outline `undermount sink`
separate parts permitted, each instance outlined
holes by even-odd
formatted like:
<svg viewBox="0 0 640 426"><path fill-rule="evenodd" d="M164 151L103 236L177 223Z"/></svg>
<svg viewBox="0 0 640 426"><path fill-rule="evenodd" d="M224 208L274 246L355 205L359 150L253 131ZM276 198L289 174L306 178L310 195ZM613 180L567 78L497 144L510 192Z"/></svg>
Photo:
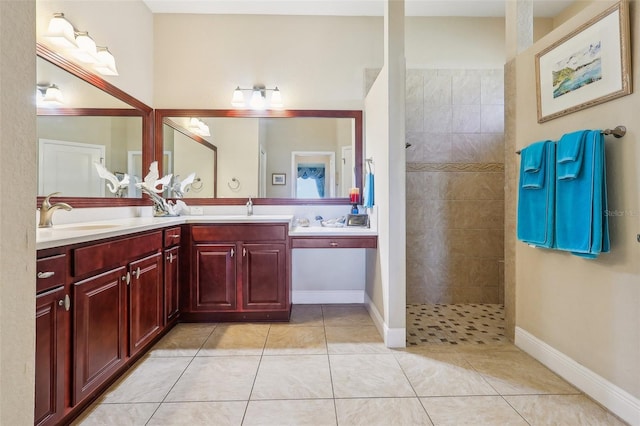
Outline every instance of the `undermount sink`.
<svg viewBox="0 0 640 426"><path fill-rule="evenodd" d="M116 224L86 224L84 225L75 225L60 227L54 227L53 230L58 231L92 231L108 229L118 227L122 225Z"/></svg>

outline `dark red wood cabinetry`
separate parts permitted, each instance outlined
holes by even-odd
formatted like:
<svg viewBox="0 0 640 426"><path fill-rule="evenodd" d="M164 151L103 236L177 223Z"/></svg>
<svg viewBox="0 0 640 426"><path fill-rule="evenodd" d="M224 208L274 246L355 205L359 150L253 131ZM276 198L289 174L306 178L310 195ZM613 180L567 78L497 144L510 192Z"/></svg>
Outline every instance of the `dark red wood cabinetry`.
<svg viewBox="0 0 640 426"><path fill-rule="evenodd" d="M190 281L188 289L182 293L189 297L182 305L181 314L185 320L195 321L254 320L288 320L290 312L290 282L289 251L287 235L288 224L283 223L272 224L227 224L193 225L189 227L191 244Z"/></svg>
<svg viewBox="0 0 640 426"><path fill-rule="evenodd" d="M119 368L123 366L127 356L126 349L126 283L127 271L125 267L121 267L78 282L73 285L74 306L73 311L73 383L72 404L78 404L112 376Z"/></svg>
<svg viewBox="0 0 640 426"><path fill-rule="evenodd" d="M64 318L65 312L65 301L69 299L64 286L60 286L36 295L36 343L35 366L35 425L53 425L61 419L64 413L65 369L65 345L67 341L65 322Z"/></svg>
<svg viewBox="0 0 640 426"><path fill-rule="evenodd" d="M129 355L133 356L161 332L164 323L163 314L163 276L162 271L163 265L161 252L131 263L129 267L130 280L129 289Z"/></svg>
<svg viewBox="0 0 640 426"><path fill-rule="evenodd" d="M181 231L181 227L176 227L164 230L164 304L165 326L176 322L179 315L179 297L180 275L180 253Z"/></svg>

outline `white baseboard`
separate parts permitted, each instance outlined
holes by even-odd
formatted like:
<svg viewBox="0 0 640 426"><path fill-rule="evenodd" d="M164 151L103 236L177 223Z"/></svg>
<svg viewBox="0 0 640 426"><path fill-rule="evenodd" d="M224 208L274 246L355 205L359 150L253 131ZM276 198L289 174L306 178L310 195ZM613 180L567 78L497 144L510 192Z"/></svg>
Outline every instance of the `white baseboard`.
<svg viewBox="0 0 640 426"><path fill-rule="evenodd" d="M312 291L294 290L292 293L292 304L331 304L364 303L365 294L364 290L344 290L322 291Z"/></svg>
<svg viewBox="0 0 640 426"><path fill-rule="evenodd" d="M377 308L365 292L365 305L376 327L383 338L384 338L385 346L392 348L397 348L406 347L406 328L389 328L384 321L383 317L379 312Z"/></svg>
<svg viewBox="0 0 640 426"><path fill-rule="evenodd" d="M640 425L640 400L577 362L523 329L516 327L515 332L515 344L529 354L595 400L619 417L634 426Z"/></svg>

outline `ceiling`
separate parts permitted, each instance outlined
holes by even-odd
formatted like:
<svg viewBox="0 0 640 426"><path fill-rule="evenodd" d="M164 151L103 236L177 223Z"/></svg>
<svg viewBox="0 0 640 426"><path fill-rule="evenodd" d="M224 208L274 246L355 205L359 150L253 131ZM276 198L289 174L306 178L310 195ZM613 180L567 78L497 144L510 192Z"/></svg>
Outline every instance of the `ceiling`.
<svg viewBox="0 0 640 426"><path fill-rule="evenodd" d="M308 15L345 16L382 16L384 12L384 0L143 0L153 13L227 14ZM517 1L515 0L405 0L405 12L407 16L456 16L479 17L504 17L505 1ZM534 17L554 17L565 8L576 0L533 0Z"/></svg>

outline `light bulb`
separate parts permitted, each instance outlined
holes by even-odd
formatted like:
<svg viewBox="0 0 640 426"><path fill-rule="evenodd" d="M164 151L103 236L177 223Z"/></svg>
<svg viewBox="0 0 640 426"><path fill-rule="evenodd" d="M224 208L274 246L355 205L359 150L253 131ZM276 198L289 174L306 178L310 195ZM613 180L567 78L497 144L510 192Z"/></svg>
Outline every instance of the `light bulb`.
<svg viewBox="0 0 640 426"><path fill-rule="evenodd" d="M244 107L245 105L244 95L243 95L242 91L239 86L234 90L234 91L231 103L233 107Z"/></svg>

